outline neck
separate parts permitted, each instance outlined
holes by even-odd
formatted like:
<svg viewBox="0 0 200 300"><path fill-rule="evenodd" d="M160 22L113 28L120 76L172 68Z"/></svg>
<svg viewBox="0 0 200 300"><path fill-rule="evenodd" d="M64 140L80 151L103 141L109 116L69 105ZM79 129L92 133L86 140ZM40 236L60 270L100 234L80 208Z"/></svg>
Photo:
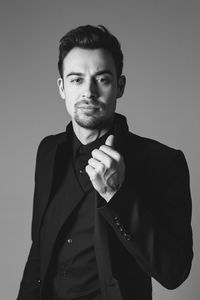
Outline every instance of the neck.
<svg viewBox="0 0 200 300"><path fill-rule="evenodd" d="M88 144L94 141L104 135L110 128L112 124L111 124L108 126L103 127L98 129L91 129L80 127L77 123L72 121L73 128L74 132L79 140L84 145Z"/></svg>

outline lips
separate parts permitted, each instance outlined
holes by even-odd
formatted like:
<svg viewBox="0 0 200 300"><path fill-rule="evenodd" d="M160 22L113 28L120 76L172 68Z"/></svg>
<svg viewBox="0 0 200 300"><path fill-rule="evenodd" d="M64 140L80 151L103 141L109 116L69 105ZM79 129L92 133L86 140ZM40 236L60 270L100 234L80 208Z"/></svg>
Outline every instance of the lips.
<svg viewBox="0 0 200 300"><path fill-rule="evenodd" d="M85 106L81 105L76 107L79 107L77 108L84 109L92 109L90 110L95 109L99 109L99 106L95 106L91 105L93 106L89 105L83 105Z"/></svg>
<svg viewBox="0 0 200 300"><path fill-rule="evenodd" d="M82 109L95 110L99 109L100 107L99 103L89 100L85 99L83 100L82 100L79 102L75 104L76 108Z"/></svg>

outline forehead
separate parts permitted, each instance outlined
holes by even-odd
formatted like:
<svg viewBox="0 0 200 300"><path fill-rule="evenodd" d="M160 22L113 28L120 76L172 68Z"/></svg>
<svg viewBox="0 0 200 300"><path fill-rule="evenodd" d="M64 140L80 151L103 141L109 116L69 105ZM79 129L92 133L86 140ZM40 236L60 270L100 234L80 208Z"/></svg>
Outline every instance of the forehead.
<svg viewBox="0 0 200 300"><path fill-rule="evenodd" d="M67 55L64 60L63 63L63 68L64 74L71 72L80 72L84 73L87 72L93 73L105 70L108 70L114 74L116 73L115 65L114 60L110 52L105 49L91 49L73 48Z"/></svg>

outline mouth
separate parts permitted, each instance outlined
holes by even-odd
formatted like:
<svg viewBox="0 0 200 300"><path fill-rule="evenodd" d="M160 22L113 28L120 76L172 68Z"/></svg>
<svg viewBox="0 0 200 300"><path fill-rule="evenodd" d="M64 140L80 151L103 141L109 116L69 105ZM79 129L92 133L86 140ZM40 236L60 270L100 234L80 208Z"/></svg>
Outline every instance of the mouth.
<svg viewBox="0 0 200 300"><path fill-rule="evenodd" d="M80 109L91 110L96 110L100 108L98 106L90 105L82 105L77 107Z"/></svg>
<svg viewBox="0 0 200 300"><path fill-rule="evenodd" d="M99 108L98 106L90 105L81 105L77 107L80 113L86 116L91 116L89 117L96 115L98 112L99 114Z"/></svg>
<svg viewBox="0 0 200 300"><path fill-rule="evenodd" d="M81 106L80 108L79 106L79 111L83 112L81 113L88 116L92 116L99 112L99 107L95 106Z"/></svg>
<svg viewBox="0 0 200 300"><path fill-rule="evenodd" d="M92 100L85 99L75 104L75 108L81 112L86 115L90 115L95 114L102 110L102 106L100 102Z"/></svg>

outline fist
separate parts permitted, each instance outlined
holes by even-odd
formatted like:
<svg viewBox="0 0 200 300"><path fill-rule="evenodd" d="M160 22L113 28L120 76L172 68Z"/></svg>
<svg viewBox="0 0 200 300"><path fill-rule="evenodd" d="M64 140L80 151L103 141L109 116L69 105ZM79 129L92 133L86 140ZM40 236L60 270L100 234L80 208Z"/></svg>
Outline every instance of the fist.
<svg viewBox="0 0 200 300"><path fill-rule="evenodd" d="M125 166L123 158L120 153L117 152L114 148L114 135L109 135L104 145L101 145L99 149L95 149L91 152L92 156L88 161L88 164L85 169L91 181L93 186L102 197L108 202L118 190L121 186L124 180L125 174Z"/></svg>

